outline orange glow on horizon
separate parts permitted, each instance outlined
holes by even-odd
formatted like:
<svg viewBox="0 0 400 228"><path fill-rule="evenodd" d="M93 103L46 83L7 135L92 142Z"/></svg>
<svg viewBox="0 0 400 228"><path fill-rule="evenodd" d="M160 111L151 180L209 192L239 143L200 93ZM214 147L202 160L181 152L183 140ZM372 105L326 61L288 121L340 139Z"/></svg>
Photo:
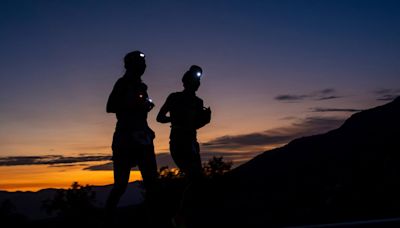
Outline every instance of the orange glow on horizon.
<svg viewBox="0 0 400 228"><path fill-rule="evenodd" d="M58 127L54 132L48 133L46 129L46 134L42 134L31 129L30 135L34 135L36 137L14 137L13 140L17 138L30 139L22 142L12 141L1 149L5 151L1 156L35 156L58 155L75 157L79 156L102 155L112 155L111 148L112 136L114 129L115 121L114 117L110 116L104 124L100 125L100 130L95 127L91 128L87 126L75 126L74 131L66 131L73 127L68 125L62 127ZM113 171L97 171L83 170L86 166L106 163L104 162L92 162L78 163L62 166L36 165L0 166L0 190L11 191L36 191L48 188L69 188L73 182L77 182L82 185L108 185L113 183ZM229 128L227 124L217 118L225 119L216 114L215 121L198 131L198 139L199 143L204 143L223 136L230 135L237 135L261 131L267 127L272 128L280 124L264 118L262 125L255 120L252 124L246 123L237 123L234 128ZM156 137L154 142L156 154L165 153L169 153L169 136L170 128L169 124L159 124L154 121L154 116L148 119L151 127L156 133ZM201 148L201 152L240 152L263 151L277 147L275 146L248 146L245 148ZM139 171L132 171L130 181L141 180L141 176ZM241 163L247 161L247 158L240 158L234 162ZM58 140L60 136L64 140ZM25 134L27 131L20 131Z"/></svg>
<svg viewBox="0 0 400 228"><path fill-rule="evenodd" d="M78 163L78 164L72 166L62 167L43 165L6 166L0 168L0 190L11 191L36 191L47 188L69 188L73 182L77 182L82 185L108 185L113 183L113 171L97 171L83 170L84 166ZM141 180L141 175L139 171L131 171L130 182L138 180ZM102 162L94 162L89 164L91 165L102 164ZM89 163L85 163L86 166Z"/></svg>

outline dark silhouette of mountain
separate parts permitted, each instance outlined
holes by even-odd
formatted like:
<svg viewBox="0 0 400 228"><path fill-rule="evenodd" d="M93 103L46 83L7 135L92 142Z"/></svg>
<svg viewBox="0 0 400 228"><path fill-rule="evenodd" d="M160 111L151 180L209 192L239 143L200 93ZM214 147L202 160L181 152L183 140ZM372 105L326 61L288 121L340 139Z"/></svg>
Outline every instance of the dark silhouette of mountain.
<svg viewBox="0 0 400 228"><path fill-rule="evenodd" d="M50 217L55 216L57 214L50 215L45 212L45 210L41 209L44 200L52 198L55 194L57 189L45 189L35 192L20 192L22 191L14 192L0 191L0 203L9 200L15 207L16 212L26 217L27 219L32 220L46 219ZM136 181L129 184L127 189L119 204L119 207L124 207L141 204L143 201L143 188L141 182ZM111 191L112 185L107 185L105 186L93 186L92 189L96 196L94 203L95 207L103 208L106 200L110 191Z"/></svg>
<svg viewBox="0 0 400 228"><path fill-rule="evenodd" d="M201 188L192 189L194 197L187 199L187 219L189 227L267 227L277 227L307 224L329 223L382 218L400 215L400 97L390 103L354 114L339 128L323 134L296 139L283 147L267 151L235 169L218 182L204 184Z"/></svg>

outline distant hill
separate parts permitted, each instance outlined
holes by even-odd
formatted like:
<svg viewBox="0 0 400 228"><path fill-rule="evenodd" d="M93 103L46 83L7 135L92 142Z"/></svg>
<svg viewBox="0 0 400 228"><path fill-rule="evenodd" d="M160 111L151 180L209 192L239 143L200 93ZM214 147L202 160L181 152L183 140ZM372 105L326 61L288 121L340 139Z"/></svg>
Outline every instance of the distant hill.
<svg viewBox="0 0 400 228"><path fill-rule="evenodd" d="M0 203L5 202L3 201L8 200L15 206L16 212L26 217L27 219L32 220L42 219L50 217L45 211L41 209L42 204L43 200L50 199L55 195L56 189L45 189L35 192L12 192L0 191ZM129 185L119 204L120 207L124 207L133 205L137 205L143 202L143 189L140 182L135 182L129 183ZM92 189L96 195L96 201L94 202L95 206L102 208L104 207L105 202L112 187L112 185L108 185L104 186L93 186Z"/></svg>
<svg viewBox="0 0 400 228"><path fill-rule="evenodd" d="M235 169L222 179L217 182L206 184L202 187L192 188L192 197L188 201L186 208L188 221L191 227L263 227L268 226L277 227L291 225L326 223L362 219L381 218L400 215L400 97L387 104L354 114L339 128L323 134L296 139L285 146L273 150L267 151Z"/></svg>

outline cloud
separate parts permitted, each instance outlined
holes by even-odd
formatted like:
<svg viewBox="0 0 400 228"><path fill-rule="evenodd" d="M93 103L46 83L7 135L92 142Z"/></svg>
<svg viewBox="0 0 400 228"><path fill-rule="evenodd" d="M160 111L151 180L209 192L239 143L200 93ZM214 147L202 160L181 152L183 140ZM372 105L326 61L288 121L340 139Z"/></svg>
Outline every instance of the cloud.
<svg viewBox="0 0 400 228"><path fill-rule="evenodd" d="M81 166L85 170L94 171L98 171L113 170L113 164L114 163L110 162L111 156L100 155L92 156L68 157L60 155L46 155L42 156L20 156L0 157L0 166L10 166L33 165L49 165L50 168L54 167L66 167L64 168ZM205 162L212 158L214 156L218 157L223 156L225 161L232 161L234 165L238 165L244 162L249 160L262 151L252 152L215 152L209 151L202 147L201 155L202 161ZM156 155L157 163L159 168L165 166L172 167L176 167L176 166L170 154L168 153L161 153ZM108 161L102 164L90 165L90 163L78 164L76 163L87 162L93 162L96 161ZM139 170L136 166L133 170Z"/></svg>
<svg viewBox="0 0 400 228"><path fill-rule="evenodd" d="M81 166L84 167L89 165L85 163L81 164L72 163L68 164L52 164L47 167L53 168L57 168L72 167L77 167Z"/></svg>
<svg viewBox="0 0 400 228"><path fill-rule="evenodd" d="M213 157L218 157L222 156L225 161L229 161L233 162L233 165L236 166L242 163L251 159L264 151L242 152L217 152L205 151L201 150L201 156L202 162L206 162ZM156 155L157 163L159 168L167 166L170 168L176 167L176 166L170 154L168 153L161 153ZM107 162L107 163L85 167L84 170L97 171L106 171L113 170L112 162ZM134 170L138 170L135 167Z"/></svg>
<svg viewBox="0 0 400 228"><path fill-rule="evenodd" d="M80 151L98 151L102 150L111 149L110 145L93 146L83 145L76 145L68 147L68 149Z"/></svg>
<svg viewBox="0 0 400 228"><path fill-rule="evenodd" d="M84 168L83 170L98 171L102 171L113 170L113 162L106 162L108 163L97 165L89 166Z"/></svg>
<svg viewBox="0 0 400 228"><path fill-rule="evenodd" d="M325 89L305 94L285 94L276 96L275 99L279 101L288 102L294 102L301 101L306 99L317 100L328 100L340 98L342 97L334 94L337 92L332 88L328 88L326 89Z"/></svg>
<svg viewBox="0 0 400 228"><path fill-rule="evenodd" d="M321 90L318 92L321 94L330 94L335 92L336 91L332 88L329 88Z"/></svg>
<svg viewBox="0 0 400 228"><path fill-rule="evenodd" d="M277 144L285 142L293 138L289 135L281 134L276 134L265 132L256 133L246 134L241 135L229 136L230 135L220 137L203 144L204 146L214 148L218 148L231 149L239 147L250 146L256 146L272 144Z"/></svg>
<svg viewBox="0 0 400 228"><path fill-rule="evenodd" d="M271 146L270 147L287 143L292 140L299 137L323 133L338 127L343 123L345 119L337 117L310 117L296 121L289 126L272 129L261 132L230 136L223 136L202 144L205 147L210 150L230 150L234 149L236 150L249 149L253 146L260 148Z"/></svg>
<svg viewBox="0 0 400 228"><path fill-rule="evenodd" d="M377 99L377 100L384 101L391 101L398 97L398 95L391 95L387 94L389 95L383 95L382 97L378 98Z"/></svg>
<svg viewBox="0 0 400 228"><path fill-rule="evenodd" d="M70 164L82 162L86 162L101 161L110 160L111 156L100 155L92 156L67 157L62 155L45 155L43 156L18 156L0 157L0 166L6 166L29 165L51 165Z"/></svg>
<svg viewBox="0 0 400 228"><path fill-rule="evenodd" d="M361 109L344 108L327 108L315 107L317 108L313 108L312 107L311 112L355 112L364 111Z"/></svg>
<svg viewBox="0 0 400 228"><path fill-rule="evenodd" d="M279 95L275 97L276 100L283 101L297 101L302 100L309 97L308 95L295 95L286 94L282 95Z"/></svg>
<svg viewBox="0 0 400 228"><path fill-rule="evenodd" d="M333 96L326 96L316 97L315 100L328 100L341 98L341 96L337 96L331 95Z"/></svg>
<svg viewBox="0 0 400 228"><path fill-rule="evenodd" d="M172 158L169 153L158 153L160 154L156 154L156 156L157 164L159 168L163 166L174 167L175 165ZM113 170L113 163L111 162L107 162L107 163L96 165L85 167L84 170L96 171ZM134 170L137 170L137 168L134 168Z"/></svg>
<svg viewBox="0 0 400 228"><path fill-rule="evenodd" d="M380 101L391 101L400 96L400 89L380 89L373 92L379 97L375 98Z"/></svg>

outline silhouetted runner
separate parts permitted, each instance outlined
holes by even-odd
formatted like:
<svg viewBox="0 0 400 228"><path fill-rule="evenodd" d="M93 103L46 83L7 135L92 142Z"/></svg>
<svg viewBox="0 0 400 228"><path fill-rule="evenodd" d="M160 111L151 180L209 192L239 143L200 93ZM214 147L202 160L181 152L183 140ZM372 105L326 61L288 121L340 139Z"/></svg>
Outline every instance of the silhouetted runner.
<svg viewBox="0 0 400 228"><path fill-rule="evenodd" d="M196 130L202 127L210 122L211 114L210 108L203 108L203 100L196 96L196 92L200 85L200 81L202 74L202 70L200 67L193 65L184 75L182 79L184 90L181 92L176 92L169 95L165 103L161 108L157 117L157 121L163 123L171 123L170 144L170 150L172 158L180 170L190 179L196 179L202 175L202 166L199 151L199 145L197 141L197 134ZM168 112L170 116L166 116Z"/></svg>
<svg viewBox="0 0 400 228"><path fill-rule="evenodd" d="M184 90L181 92L176 92L169 95L166 101L160 110L157 116L157 121L163 123L171 123L170 142L170 149L171 155L178 168L182 171L189 182L189 184L185 189L177 212L172 221L175 227L186 227L185 214L185 205L186 199L193 196L188 196L189 188L198 183L203 174L202 163L201 163L199 143L197 141L197 130L210 122L211 116L211 109L203 107L203 100L196 96L196 92L200 85L200 81L202 74L202 70L199 66L193 65L184 75L182 79Z"/></svg>
<svg viewBox="0 0 400 228"><path fill-rule="evenodd" d="M117 206L121 196L125 192L129 179L131 168L137 165L141 172L146 192L146 200L148 200L156 190L158 175L153 142L155 135L148 125L147 118L148 112L155 106L147 93L147 86L142 82L141 77L146 70L145 55L139 51L135 51L127 54L124 58L125 74L117 80L107 102L107 113L116 113L117 122L112 144L114 177L114 185L106 203L106 209L110 216Z"/></svg>

